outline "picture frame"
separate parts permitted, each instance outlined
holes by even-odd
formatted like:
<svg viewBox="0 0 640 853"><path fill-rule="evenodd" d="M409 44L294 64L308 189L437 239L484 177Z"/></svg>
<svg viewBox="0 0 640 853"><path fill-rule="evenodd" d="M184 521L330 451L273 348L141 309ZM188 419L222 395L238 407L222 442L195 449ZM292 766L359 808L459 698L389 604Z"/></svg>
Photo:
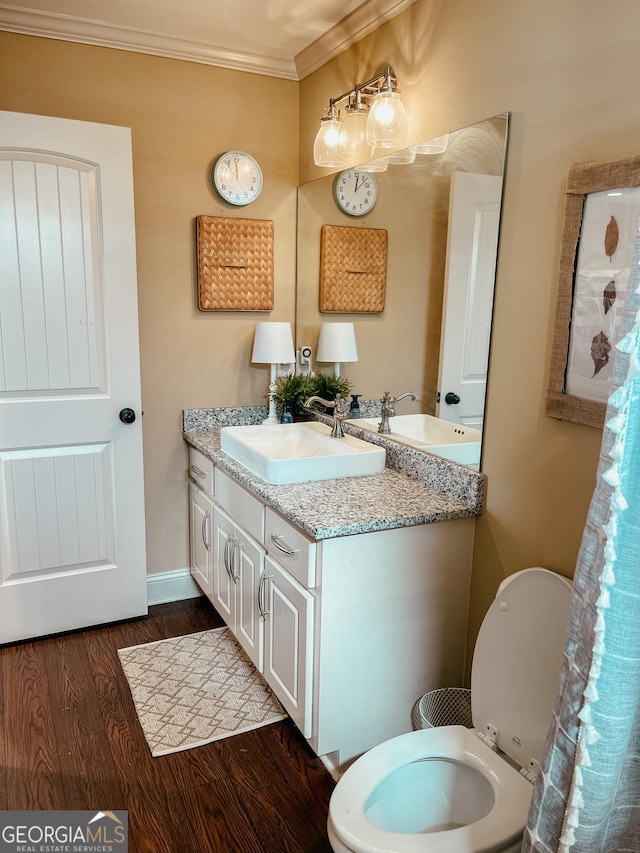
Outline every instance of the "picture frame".
<svg viewBox="0 0 640 853"><path fill-rule="evenodd" d="M613 359L612 350L619 338L626 293L638 230L638 217L640 213L640 155L619 160L572 165L568 173L560 258L552 351L545 412L550 417L603 428Z"/></svg>

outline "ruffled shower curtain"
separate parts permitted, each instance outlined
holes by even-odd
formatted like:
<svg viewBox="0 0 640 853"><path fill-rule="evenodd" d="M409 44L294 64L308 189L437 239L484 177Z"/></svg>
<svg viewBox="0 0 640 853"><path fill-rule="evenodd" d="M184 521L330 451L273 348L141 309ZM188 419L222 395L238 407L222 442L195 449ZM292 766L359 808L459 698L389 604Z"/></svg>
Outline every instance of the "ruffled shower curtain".
<svg viewBox="0 0 640 853"><path fill-rule="evenodd" d="M640 849L640 239L636 246L622 327L623 335L615 356L613 390L608 406L595 492L590 506L574 578L574 589L558 694L523 842L523 853L613 853Z"/></svg>

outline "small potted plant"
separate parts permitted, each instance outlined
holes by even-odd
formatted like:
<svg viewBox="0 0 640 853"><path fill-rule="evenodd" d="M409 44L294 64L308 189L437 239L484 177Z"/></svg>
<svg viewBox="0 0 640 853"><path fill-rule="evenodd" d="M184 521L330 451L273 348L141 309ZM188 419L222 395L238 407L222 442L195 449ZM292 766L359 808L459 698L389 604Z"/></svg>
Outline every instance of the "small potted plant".
<svg viewBox="0 0 640 853"><path fill-rule="evenodd" d="M344 377L337 377L332 374L317 373L311 380L311 394L316 395L328 401L333 401L339 393L343 399L348 400L349 395L351 388L351 381ZM320 408L319 404L313 404ZM327 413L331 413L329 409Z"/></svg>
<svg viewBox="0 0 640 853"><path fill-rule="evenodd" d="M276 383L276 387L275 400L281 412L287 407L296 420L304 419L307 413L304 407L304 402L315 393L311 384L313 380L308 376L304 374L290 374L284 377L279 378Z"/></svg>

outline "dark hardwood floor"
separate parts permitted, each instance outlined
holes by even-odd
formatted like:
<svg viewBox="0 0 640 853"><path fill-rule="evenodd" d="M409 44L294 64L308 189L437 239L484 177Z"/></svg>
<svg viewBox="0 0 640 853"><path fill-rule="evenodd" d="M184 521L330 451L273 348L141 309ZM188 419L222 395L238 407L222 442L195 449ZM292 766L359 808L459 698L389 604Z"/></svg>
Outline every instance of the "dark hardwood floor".
<svg viewBox="0 0 640 853"><path fill-rule="evenodd" d="M333 780L289 719L191 750L153 759L144 738L117 654L119 648L222 626L222 621L204 598L152 607L148 618L0 648L0 809L49 809L129 810L129 853L331 853L326 834L326 818Z"/></svg>

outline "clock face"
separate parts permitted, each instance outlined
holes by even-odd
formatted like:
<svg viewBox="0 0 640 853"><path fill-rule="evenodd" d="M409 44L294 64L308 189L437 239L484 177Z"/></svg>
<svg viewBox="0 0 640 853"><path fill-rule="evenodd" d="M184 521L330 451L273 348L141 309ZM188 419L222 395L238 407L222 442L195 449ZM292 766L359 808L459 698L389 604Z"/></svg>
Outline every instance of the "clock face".
<svg viewBox="0 0 640 853"><path fill-rule="evenodd" d="M256 160L247 153L239 151L230 151L219 157L214 166L213 173L213 180L217 193L226 201L235 205L247 205L254 201L261 192L263 181L262 172Z"/></svg>
<svg viewBox="0 0 640 853"><path fill-rule="evenodd" d="M375 205L377 198L377 182L371 173L352 168L339 173L334 184L334 197L339 208L351 216L362 216L370 212Z"/></svg>

